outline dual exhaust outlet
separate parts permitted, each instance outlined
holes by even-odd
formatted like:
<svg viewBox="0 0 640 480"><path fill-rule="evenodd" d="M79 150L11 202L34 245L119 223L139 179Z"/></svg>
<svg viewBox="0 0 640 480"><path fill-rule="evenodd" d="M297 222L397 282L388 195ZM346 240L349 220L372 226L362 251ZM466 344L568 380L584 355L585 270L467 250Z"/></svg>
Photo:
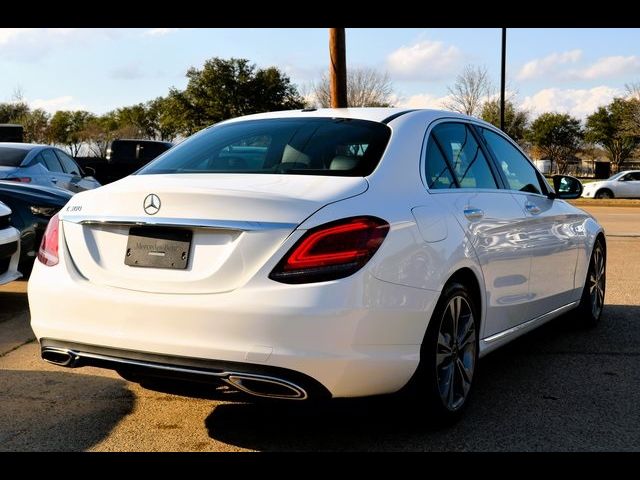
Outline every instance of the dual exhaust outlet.
<svg viewBox="0 0 640 480"><path fill-rule="evenodd" d="M175 373L194 374L213 377L224 382L241 391L257 397L294 400L304 400L308 398L307 392L301 387L287 380L264 375L235 372L219 372L191 369L187 367L166 365L126 359L91 353L79 352L64 348L50 347L44 347L41 353L43 360L56 365L71 368L75 368L83 366L104 366L105 362L112 368L135 367Z"/></svg>

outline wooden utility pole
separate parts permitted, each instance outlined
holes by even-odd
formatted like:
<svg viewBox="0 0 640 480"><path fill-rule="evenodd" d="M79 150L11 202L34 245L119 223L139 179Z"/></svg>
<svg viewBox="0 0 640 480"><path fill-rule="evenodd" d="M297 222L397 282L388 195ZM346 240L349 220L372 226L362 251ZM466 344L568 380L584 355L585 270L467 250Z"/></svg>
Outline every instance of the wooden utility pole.
<svg viewBox="0 0 640 480"><path fill-rule="evenodd" d="M501 83L500 106L500 129L504 132L505 114L505 90L506 68L506 28L502 28L502 42L501 65Z"/></svg>
<svg viewBox="0 0 640 480"><path fill-rule="evenodd" d="M345 28L329 28L329 35L330 65L330 86L331 108L347 108L346 55L345 38Z"/></svg>

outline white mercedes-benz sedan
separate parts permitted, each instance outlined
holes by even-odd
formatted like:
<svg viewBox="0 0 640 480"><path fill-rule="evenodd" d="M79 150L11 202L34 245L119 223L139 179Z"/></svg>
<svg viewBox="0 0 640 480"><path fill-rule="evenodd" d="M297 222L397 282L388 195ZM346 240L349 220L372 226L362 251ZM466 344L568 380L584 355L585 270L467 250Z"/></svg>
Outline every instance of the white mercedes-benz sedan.
<svg viewBox="0 0 640 480"><path fill-rule="evenodd" d="M0 285L3 285L21 277L21 273L17 271L20 254L20 232L15 228L11 226L11 210L4 203L0 202Z"/></svg>
<svg viewBox="0 0 640 480"><path fill-rule="evenodd" d="M221 122L194 135L131 176L99 189L76 194L49 224L28 287L31 321L45 360L66 367L94 366L115 369L124 377L142 382L162 376L173 381L223 382L254 396L298 400L407 392L437 418L451 421L460 414L472 390L479 357L571 309L586 324L595 324L601 315L605 290L605 240L603 229L591 216L562 200L581 196L582 186L574 177L556 176L553 189L514 142L494 127L476 119L444 111L371 108L290 111L254 115Z"/></svg>
<svg viewBox="0 0 640 480"><path fill-rule="evenodd" d="M607 199L612 198L640 198L640 171L626 170L613 175L609 178L605 180L600 180L585 184L582 197L589 198Z"/></svg>

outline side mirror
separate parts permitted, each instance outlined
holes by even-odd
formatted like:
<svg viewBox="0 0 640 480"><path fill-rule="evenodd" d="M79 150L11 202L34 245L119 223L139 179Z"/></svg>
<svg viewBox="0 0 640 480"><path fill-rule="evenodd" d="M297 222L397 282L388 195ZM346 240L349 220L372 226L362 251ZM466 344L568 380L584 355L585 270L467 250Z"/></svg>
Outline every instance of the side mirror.
<svg viewBox="0 0 640 480"><path fill-rule="evenodd" d="M87 167L83 167L84 174L86 174L83 176L90 176L95 177L96 172L94 168L89 166L85 166Z"/></svg>
<svg viewBox="0 0 640 480"><path fill-rule="evenodd" d="M555 191L549 194L549 198L568 199L576 199L580 197L583 191L583 185L577 178L566 175L554 175L552 178Z"/></svg>

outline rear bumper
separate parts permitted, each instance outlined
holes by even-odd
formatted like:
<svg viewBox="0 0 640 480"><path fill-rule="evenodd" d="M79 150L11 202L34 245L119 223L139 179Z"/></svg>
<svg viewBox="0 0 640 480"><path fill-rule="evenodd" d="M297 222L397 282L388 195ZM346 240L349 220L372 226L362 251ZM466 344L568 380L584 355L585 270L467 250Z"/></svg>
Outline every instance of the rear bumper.
<svg viewBox="0 0 640 480"><path fill-rule="evenodd" d="M366 396L397 391L407 383L418 365L420 344L439 293L397 285L375 279L365 271L338 281L304 285L285 285L267 280L226 293L193 295L148 293L92 284L78 274L64 253L56 267L45 267L37 261L28 285L32 329L44 347L51 338L62 344L79 344L170 357L169 366L177 359L191 359L244 366L242 371L255 372L263 368L283 369L309 377L334 397Z"/></svg>
<svg viewBox="0 0 640 480"><path fill-rule="evenodd" d="M260 397L295 400L319 400L331 398L331 394L320 383L308 376L291 370L276 367L242 363L154 354L88 345L50 339L41 339L41 352L43 359L54 364L71 368L90 366L115 370L130 378L143 380L156 379L213 385L225 383L246 393Z"/></svg>

